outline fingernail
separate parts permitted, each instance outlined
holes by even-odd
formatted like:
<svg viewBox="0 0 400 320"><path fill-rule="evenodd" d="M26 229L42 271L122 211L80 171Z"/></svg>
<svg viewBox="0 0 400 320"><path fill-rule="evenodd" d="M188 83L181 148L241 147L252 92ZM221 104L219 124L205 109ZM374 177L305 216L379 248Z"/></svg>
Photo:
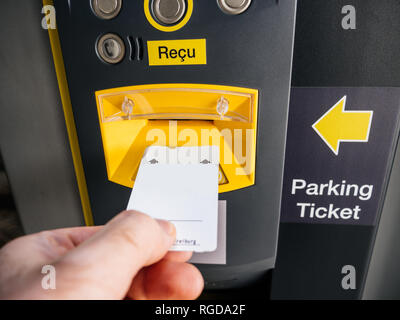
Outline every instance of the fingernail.
<svg viewBox="0 0 400 320"><path fill-rule="evenodd" d="M157 221L164 231L170 236L174 236L176 232L175 225L165 220L157 220Z"/></svg>

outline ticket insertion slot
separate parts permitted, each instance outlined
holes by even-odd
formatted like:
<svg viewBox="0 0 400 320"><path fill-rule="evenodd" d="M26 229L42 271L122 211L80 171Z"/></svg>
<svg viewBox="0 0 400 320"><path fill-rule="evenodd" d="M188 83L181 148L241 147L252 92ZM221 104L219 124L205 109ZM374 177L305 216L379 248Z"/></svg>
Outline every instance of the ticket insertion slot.
<svg viewBox="0 0 400 320"><path fill-rule="evenodd" d="M257 120L258 91L254 89L214 85L194 84L158 84L156 85L143 85L96 91L96 99L108 177L109 181L129 187L133 187L140 161L146 148L152 145L167 146L171 147L217 145L221 148L219 192L225 192L239 189L253 185L255 180L255 159Z"/></svg>

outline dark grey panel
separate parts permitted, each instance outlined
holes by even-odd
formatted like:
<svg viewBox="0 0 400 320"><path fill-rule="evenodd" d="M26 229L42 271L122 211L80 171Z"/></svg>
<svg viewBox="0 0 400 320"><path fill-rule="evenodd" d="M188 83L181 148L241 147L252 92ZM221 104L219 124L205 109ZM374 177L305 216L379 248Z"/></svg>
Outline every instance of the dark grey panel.
<svg viewBox="0 0 400 320"><path fill-rule="evenodd" d="M399 230L400 222L400 199L399 195L400 185L400 148L397 148L396 155L384 206L380 222L366 281L363 297L365 299L400 299L400 251L399 247L400 239L400 234Z"/></svg>
<svg viewBox="0 0 400 320"><path fill-rule="evenodd" d="M368 267L369 255L371 248L371 238L374 232L373 227L367 226L337 225L298 224L292 223L282 223L280 228L278 254L276 267L273 271L272 290L271 299L361 299L362 286ZM341 286L342 277L341 270L344 265L353 265L356 269L356 290L343 290Z"/></svg>
<svg viewBox="0 0 400 320"><path fill-rule="evenodd" d="M1 66L0 85L0 146L16 203L26 233L36 232L45 229L80 225L83 223L82 212L69 148L64 119L47 31L41 28L41 12L42 2L38 0L27 0L21 1L3 0L0 21L0 32L3 43L0 48L0 62Z"/></svg>
<svg viewBox="0 0 400 320"><path fill-rule="evenodd" d="M400 2L396 0L327 0L323 1L317 0L299 0L295 45L292 85L307 87L319 86L340 87L363 86L384 87L399 86L400 80L400 60L397 55L400 50L399 32L400 28ZM342 30L341 21L344 16L341 12L344 5L353 5L356 10L356 30Z"/></svg>

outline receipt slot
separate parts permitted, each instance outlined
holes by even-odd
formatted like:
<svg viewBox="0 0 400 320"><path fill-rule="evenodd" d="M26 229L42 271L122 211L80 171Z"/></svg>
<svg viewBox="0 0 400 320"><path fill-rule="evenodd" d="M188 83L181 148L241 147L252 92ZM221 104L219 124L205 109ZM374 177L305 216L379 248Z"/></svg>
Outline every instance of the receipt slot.
<svg viewBox="0 0 400 320"><path fill-rule="evenodd" d="M146 148L154 145L174 147L188 146L217 145L220 149L220 168L219 191L224 192L236 190L253 185L255 180L255 154L256 146L258 91L253 89L206 85L174 84L160 84L129 87L96 92L97 105L108 177L110 181L132 188L140 161ZM161 131L161 138L157 136Z"/></svg>
<svg viewBox="0 0 400 320"><path fill-rule="evenodd" d="M87 225L104 224L126 207L136 178L140 161L147 147L154 145L171 147L216 145L220 146L219 199L226 204L226 235L225 264L198 264L206 282L206 289L223 289L247 286L266 278L275 265L283 171L296 1L255 0L247 1L146 0L142 1L55 0L44 2L55 6L57 14L57 29L49 32L72 150L85 221ZM165 138L155 138L153 132L162 132Z"/></svg>

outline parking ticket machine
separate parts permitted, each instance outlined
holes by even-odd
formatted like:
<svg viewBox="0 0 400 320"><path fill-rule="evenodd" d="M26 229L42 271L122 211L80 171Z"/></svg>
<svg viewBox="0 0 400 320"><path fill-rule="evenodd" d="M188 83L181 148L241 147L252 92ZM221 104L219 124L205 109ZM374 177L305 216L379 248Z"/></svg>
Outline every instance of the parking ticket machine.
<svg viewBox="0 0 400 320"><path fill-rule="evenodd" d="M214 149L219 146L219 161L213 161L213 209L218 198L218 238L216 251L194 254L192 259L205 278L205 298L249 297L279 299L347 299L399 297L399 216L400 151L397 147L400 128L400 65L397 53L400 49L400 4L398 0L354 0L350 1L282 0L3 0L0 23L5 41L0 48L0 107L0 151L21 222L26 233L82 225L102 225L127 208L130 199L140 188L142 163L146 149ZM197 198L191 205L197 212L203 198L199 187L206 177L198 174L187 186ZM156 194L170 194L171 189L160 183ZM184 170L168 171L174 180ZM154 173L151 181L159 181Z"/></svg>
<svg viewBox="0 0 400 320"><path fill-rule="evenodd" d="M234 1L230 0L143 0L138 1L118 0L56 0L52 2L44 1L45 5L54 5L57 16L57 29L49 29L53 57L55 62L82 204L86 224L103 224L126 207L144 151L150 145L160 145L169 147L215 145L220 146L219 199L226 205L226 264L206 263L199 266L206 280L206 287L214 289L241 287L262 278L275 265L282 181L294 28L295 1L255 0ZM149 132L164 132L166 139L149 139ZM209 136L200 138L204 130ZM188 131L198 136L192 139Z"/></svg>

